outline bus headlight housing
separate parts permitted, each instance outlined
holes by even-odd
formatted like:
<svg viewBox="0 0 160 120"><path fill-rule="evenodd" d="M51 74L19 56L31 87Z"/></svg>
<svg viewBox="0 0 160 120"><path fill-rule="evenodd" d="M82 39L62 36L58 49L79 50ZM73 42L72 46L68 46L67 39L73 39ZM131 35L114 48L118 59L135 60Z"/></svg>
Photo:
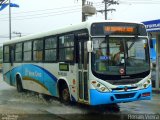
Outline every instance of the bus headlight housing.
<svg viewBox="0 0 160 120"><path fill-rule="evenodd" d="M98 91L103 92L109 92L109 90L106 86L101 83L97 81L92 81L92 84Z"/></svg>
<svg viewBox="0 0 160 120"><path fill-rule="evenodd" d="M139 88L143 89L148 87L151 83L151 79L147 79L144 83L139 84Z"/></svg>

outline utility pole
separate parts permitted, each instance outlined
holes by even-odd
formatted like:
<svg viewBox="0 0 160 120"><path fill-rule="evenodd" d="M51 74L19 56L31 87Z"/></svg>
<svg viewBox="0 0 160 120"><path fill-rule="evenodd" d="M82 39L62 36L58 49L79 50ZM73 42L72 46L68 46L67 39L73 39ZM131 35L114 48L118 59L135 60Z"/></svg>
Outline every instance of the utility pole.
<svg viewBox="0 0 160 120"><path fill-rule="evenodd" d="M11 3L11 0L0 0L0 5L1 5L5 3L7 6L7 1L8 3L9 9L8 13L9 11L9 17L8 15L9 19L8 17L9 21L8 19L9 23L9 39L11 40L12 37L11 28L12 30L11 25L11 7L19 7L19 5Z"/></svg>
<svg viewBox="0 0 160 120"><path fill-rule="evenodd" d="M105 12L104 10L105 14L105 20L107 20L107 3L108 2L104 1L105 5Z"/></svg>
<svg viewBox="0 0 160 120"><path fill-rule="evenodd" d="M82 10L82 22L86 21L86 17L84 12ZM82 0L82 9L85 4L86 0Z"/></svg>
<svg viewBox="0 0 160 120"><path fill-rule="evenodd" d="M11 9L10 4L11 4L10 0L4 0L0 0L0 5L2 5L2 4L7 2L8 1L9 9L9 39L11 39Z"/></svg>
<svg viewBox="0 0 160 120"><path fill-rule="evenodd" d="M114 5L119 5L118 1L110 0L103 0L105 1L101 2L105 4L105 9L104 10L100 10L96 11L99 12L103 13L104 11L105 15L105 20L109 19L107 17L107 12L112 11L110 12L115 11L117 10L115 9L109 9L109 6Z"/></svg>
<svg viewBox="0 0 160 120"><path fill-rule="evenodd" d="M11 34L11 11L10 2L11 4L10 0L8 1L9 3L9 37L10 41L12 37Z"/></svg>

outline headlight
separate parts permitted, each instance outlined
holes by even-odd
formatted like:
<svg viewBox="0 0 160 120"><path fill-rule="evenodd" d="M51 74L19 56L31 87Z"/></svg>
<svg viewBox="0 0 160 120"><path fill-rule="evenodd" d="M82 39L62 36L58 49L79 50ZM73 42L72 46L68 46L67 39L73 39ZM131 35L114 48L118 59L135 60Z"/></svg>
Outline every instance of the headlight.
<svg viewBox="0 0 160 120"><path fill-rule="evenodd" d="M97 81L92 81L92 84L98 91L103 92L109 92L109 90L106 86L101 83Z"/></svg>
<svg viewBox="0 0 160 120"><path fill-rule="evenodd" d="M139 84L139 88L143 89L148 87L151 83L151 79L146 80L144 83Z"/></svg>

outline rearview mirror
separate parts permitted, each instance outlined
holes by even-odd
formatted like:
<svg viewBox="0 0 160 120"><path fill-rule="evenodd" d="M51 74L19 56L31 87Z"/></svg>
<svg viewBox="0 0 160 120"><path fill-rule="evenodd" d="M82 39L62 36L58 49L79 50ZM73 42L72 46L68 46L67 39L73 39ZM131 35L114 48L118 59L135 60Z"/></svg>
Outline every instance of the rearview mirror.
<svg viewBox="0 0 160 120"><path fill-rule="evenodd" d="M87 41L87 50L88 52L92 52L93 50L93 42L91 41Z"/></svg>

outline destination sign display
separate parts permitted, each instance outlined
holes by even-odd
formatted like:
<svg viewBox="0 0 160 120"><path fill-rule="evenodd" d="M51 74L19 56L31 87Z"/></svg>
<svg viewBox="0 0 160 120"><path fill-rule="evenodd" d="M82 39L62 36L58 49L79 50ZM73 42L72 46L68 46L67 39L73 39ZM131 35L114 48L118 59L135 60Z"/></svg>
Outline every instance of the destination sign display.
<svg viewBox="0 0 160 120"><path fill-rule="evenodd" d="M146 36L147 36L147 33L144 25L142 24L132 23L116 22L104 22L100 23L93 23L91 26L91 35L94 36L115 35L126 35L124 36L131 35Z"/></svg>
<svg viewBox="0 0 160 120"><path fill-rule="evenodd" d="M134 27L126 26L104 26L104 31L106 32L110 32L123 33L135 33L135 28Z"/></svg>

